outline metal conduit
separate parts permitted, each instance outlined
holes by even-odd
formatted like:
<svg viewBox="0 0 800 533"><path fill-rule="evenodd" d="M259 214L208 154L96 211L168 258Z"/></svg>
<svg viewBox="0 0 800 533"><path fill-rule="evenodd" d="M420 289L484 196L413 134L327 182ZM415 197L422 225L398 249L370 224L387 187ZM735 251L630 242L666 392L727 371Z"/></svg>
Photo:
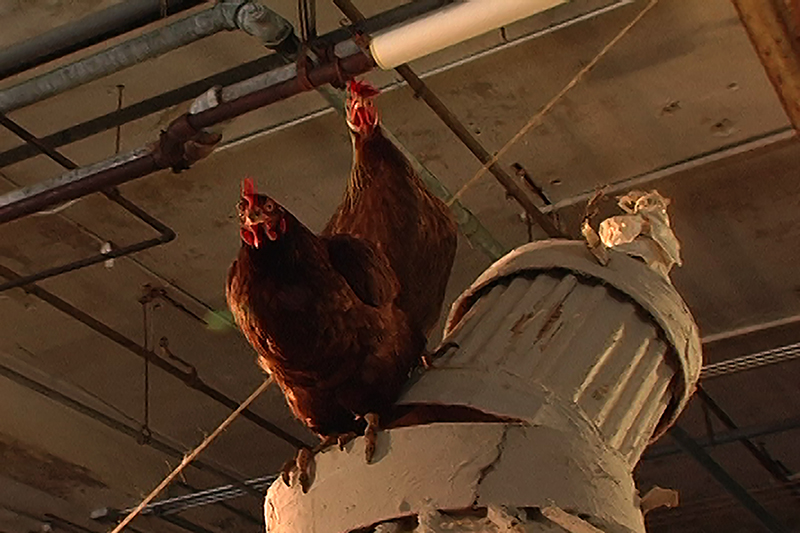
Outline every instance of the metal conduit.
<svg viewBox="0 0 800 533"><path fill-rule="evenodd" d="M769 365L776 364L800 358L800 343L796 343L780 347L722 361L704 366L701 371L701 380L706 380L729 374L762 367Z"/></svg>
<svg viewBox="0 0 800 533"><path fill-rule="evenodd" d="M192 508L217 503L242 496L244 493L241 487L234 485L225 485L218 487L194 492L184 495L160 500L150 504L143 509L140 514L163 516L176 514ZM268 488L278 477L277 475L270 475L244 481L244 484L252 489L260 492ZM121 515L126 516L136 508L133 507L120 511Z"/></svg>
<svg viewBox="0 0 800 533"><path fill-rule="evenodd" d="M197 97L213 86L224 86L242 81L259 73L274 69L284 64L278 56L272 55L249 62L104 115L48 135L41 140L48 145L57 148L125 124ZM424 79L466 64L570 26L597 17L629 4L634 0L620 0L614 3L565 20L537 31L518 37L463 58L422 73L420 77ZM401 21L421 15L446 4L449 0L417 0L367 19L360 25L365 31L375 32ZM0 168L26 160L38 154L32 147L22 145L0 153ZM334 110L330 108L319 110L285 123L274 126L239 139L241 141L286 127L300 124ZM333 44L346 40L349 36L346 30L339 29L321 36L318 41ZM405 81L398 81L381 88L384 93L406 85Z"/></svg>
<svg viewBox="0 0 800 533"><path fill-rule="evenodd" d="M117 204L140 220L159 232L159 236L120 248L113 249L109 252L97 254L87 258L51 268L4 283L0 283L0 292L52 277L64 273L76 270L111 259L122 257L172 241L176 236L174 231L140 207L121 195L117 188L102 192L108 199ZM0 124L65 168L72 170L79 168L77 164L55 150L48 147L32 134L5 116L0 114Z"/></svg>
<svg viewBox="0 0 800 533"><path fill-rule="evenodd" d="M765 526L767 530L773 533L789 533L789 530L770 513L741 485L679 426L675 425L669 431L670 436L690 455L745 508Z"/></svg>
<svg viewBox="0 0 800 533"><path fill-rule="evenodd" d="M160 0L128 0L100 11L92 13L75 22L59 26L51 30L8 47L0 52L0 80L25 71L143 26L166 16L172 15L202 4L206 0L171 0L167 3Z"/></svg>
<svg viewBox="0 0 800 533"><path fill-rule="evenodd" d="M305 80L298 79L295 65L290 65L225 88L221 92L223 103L195 114L185 115L173 122L161 136L159 144L155 148L143 147L119 156L7 194L0 198L0 223L4 223L67 201L139 178L170 166L177 171L188 166L184 145L201 134L203 129L316 87L364 73L374 67L372 59L361 52L355 44L349 41L336 46L338 60L309 70Z"/></svg>
<svg viewBox="0 0 800 533"><path fill-rule="evenodd" d="M224 0L211 8L107 49L73 63L58 68L0 91L0 113L5 114L98 79L123 69L145 61L222 31L246 28L249 33L258 34L263 42L276 47L293 34L291 24L274 12L252 0Z"/></svg>

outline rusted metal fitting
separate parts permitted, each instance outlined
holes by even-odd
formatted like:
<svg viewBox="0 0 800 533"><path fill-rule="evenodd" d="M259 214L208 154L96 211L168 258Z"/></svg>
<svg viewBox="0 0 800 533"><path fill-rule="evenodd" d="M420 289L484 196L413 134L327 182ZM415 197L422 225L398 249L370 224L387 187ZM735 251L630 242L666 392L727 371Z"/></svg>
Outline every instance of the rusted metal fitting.
<svg viewBox="0 0 800 533"><path fill-rule="evenodd" d="M171 122L167 129L161 132L159 139L152 152L152 156L160 168L171 168L173 172L179 173L187 169L196 161L210 154L214 147L222 138L221 134L196 129L190 122L190 114L184 114Z"/></svg>

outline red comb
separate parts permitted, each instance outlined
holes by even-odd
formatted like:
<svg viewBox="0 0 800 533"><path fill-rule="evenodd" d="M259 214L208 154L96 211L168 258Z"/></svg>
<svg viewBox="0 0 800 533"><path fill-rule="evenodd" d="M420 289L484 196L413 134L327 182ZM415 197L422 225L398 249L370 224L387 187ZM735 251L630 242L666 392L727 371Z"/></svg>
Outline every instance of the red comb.
<svg viewBox="0 0 800 533"><path fill-rule="evenodd" d="M248 177L243 180L241 186L242 192L242 196L252 196L257 194L255 186L253 179Z"/></svg>
<svg viewBox="0 0 800 533"><path fill-rule="evenodd" d="M376 96L381 92L373 86L367 82L353 79L348 82L348 88L351 95L359 96L364 98L368 98Z"/></svg>
<svg viewBox="0 0 800 533"><path fill-rule="evenodd" d="M253 179L248 177L243 180L241 186L241 193L242 197L246 199L250 207L252 208L254 202L254 198L257 193Z"/></svg>

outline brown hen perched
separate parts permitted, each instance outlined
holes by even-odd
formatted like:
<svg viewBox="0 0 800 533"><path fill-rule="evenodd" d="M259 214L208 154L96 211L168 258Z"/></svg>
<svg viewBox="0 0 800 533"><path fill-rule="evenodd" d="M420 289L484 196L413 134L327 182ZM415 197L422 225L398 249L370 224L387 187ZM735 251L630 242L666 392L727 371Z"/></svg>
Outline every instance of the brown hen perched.
<svg viewBox="0 0 800 533"><path fill-rule="evenodd" d="M238 257L229 270L227 285L227 301L237 324L258 353L260 364L278 383L295 415L323 439L361 430L373 418L367 415L385 413L395 401L424 348L425 338L411 327L404 312L396 305L399 283L384 255L369 242L349 235L317 236L275 201L256 192L251 180L245 180L238 208L242 244ZM308 483L307 474L301 466L300 481L305 491ZM298 457L298 466L309 459L307 455Z"/></svg>
<svg viewBox="0 0 800 533"><path fill-rule="evenodd" d="M428 191L401 151L382 134L378 112L371 100L379 91L362 82L350 81L347 108L347 120L353 144L353 165L344 200L323 231L323 235L348 234L371 241L385 254L400 283L397 305L408 314L414 328L426 335L431 331L439 317L449 276L455 257L457 242L457 226L448 207Z"/></svg>

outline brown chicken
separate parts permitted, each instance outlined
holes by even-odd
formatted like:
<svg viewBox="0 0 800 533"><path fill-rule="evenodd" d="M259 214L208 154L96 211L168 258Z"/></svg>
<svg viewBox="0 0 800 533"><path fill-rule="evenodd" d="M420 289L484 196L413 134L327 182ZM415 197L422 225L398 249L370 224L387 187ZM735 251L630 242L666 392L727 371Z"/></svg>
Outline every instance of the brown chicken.
<svg viewBox="0 0 800 533"><path fill-rule="evenodd" d="M428 191L401 151L382 134L379 116L372 99L379 92L365 82L350 81L346 114L354 149L352 171L343 201L323 231L323 235L349 234L372 242L385 254L400 283L397 305L407 313L413 327L427 336L439 318L449 276L455 257L457 242L457 226L448 207Z"/></svg>
<svg viewBox="0 0 800 533"><path fill-rule="evenodd" d="M349 235L317 236L275 201L257 193L251 181L245 180L238 208L242 244L238 257L230 267L227 283L227 300L236 322L258 354L259 363L278 383L295 415L327 443L337 436L363 430L368 437L367 460L374 450L374 414L380 415L390 409L424 348L425 338L411 327L404 312L396 305L399 283L384 255L369 242ZM307 490L309 481L306 469L310 454L306 451L297 457L303 491Z"/></svg>

